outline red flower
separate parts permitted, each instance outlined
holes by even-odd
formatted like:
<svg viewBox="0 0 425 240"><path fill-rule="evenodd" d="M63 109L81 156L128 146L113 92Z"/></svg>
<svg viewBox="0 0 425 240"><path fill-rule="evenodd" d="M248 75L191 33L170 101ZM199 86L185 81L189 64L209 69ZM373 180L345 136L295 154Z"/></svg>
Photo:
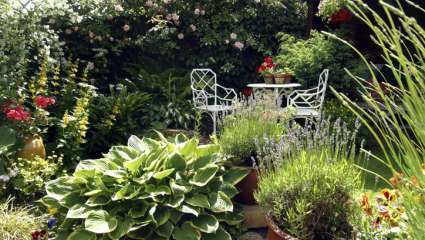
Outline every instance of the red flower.
<svg viewBox="0 0 425 240"><path fill-rule="evenodd" d="M244 88L242 91L243 94L247 97L251 96L253 91L252 88Z"/></svg>
<svg viewBox="0 0 425 240"><path fill-rule="evenodd" d="M35 102L37 106L37 107L45 109L46 108L51 105L55 104L56 103L55 99L51 97L38 96L35 98Z"/></svg>
<svg viewBox="0 0 425 240"><path fill-rule="evenodd" d="M340 23L347 22L351 20L353 16L351 12L350 11L346 9L342 9L331 16L331 22L334 23Z"/></svg>
<svg viewBox="0 0 425 240"><path fill-rule="evenodd" d="M4 108L4 112L7 118L7 119L17 121L25 121L29 119L31 115L30 112L24 110L22 106L17 106L14 108L13 108L9 106Z"/></svg>
<svg viewBox="0 0 425 240"><path fill-rule="evenodd" d="M32 239L33 240L41 240L45 239L46 235L46 231L44 230L40 231L35 231L31 233Z"/></svg>
<svg viewBox="0 0 425 240"><path fill-rule="evenodd" d="M264 58L264 63L267 63L269 65L273 65L273 58L270 56Z"/></svg>

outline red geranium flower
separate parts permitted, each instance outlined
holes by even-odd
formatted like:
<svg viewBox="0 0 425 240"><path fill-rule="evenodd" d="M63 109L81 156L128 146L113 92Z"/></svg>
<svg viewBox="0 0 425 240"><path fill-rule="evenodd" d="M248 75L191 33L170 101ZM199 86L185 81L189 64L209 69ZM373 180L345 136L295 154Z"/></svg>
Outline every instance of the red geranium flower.
<svg viewBox="0 0 425 240"><path fill-rule="evenodd" d="M267 63L269 66L271 64L272 66L273 62L273 58L270 56L264 58L264 63Z"/></svg>
<svg viewBox="0 0 425 240"><path fill-rule="evenodd" d="M41 240L45 239L46 235L47 234L45 230L41 230L43 231L35 231L31 233L32 239L33 240Z"/></svg>
<svg viewBox="0 0 425 240"><path fill-rule="evenodd" d="M36 96L35 101L37 107L45 109L46 108L51 105L55 104L56 102L54 98L50 97L40 96Z"/></svg>
<svg viewBox="0 0 425 240"><path fill-rule="evenodd" d="M346 9L342 9L331 16L331 22L334 23L340 23L347 22L351 20L353 16L351 12L350 11Z"/></svg>
<svg viewBox="0 0 425 240"><path fill-rule="evenodd" d="M253 91L252 88L244 88L242 91L243 94L247 97L251 96Z"/></svg>
<svg viewBox="0 0 425 240"><path fill-rule="evenodd" d="M29 119L31 115L30 112L23 110L25 109L21 106L17 106L13 108L9 106L10 107L5 107L4 112L7 118L7 119L17 121L25 121Z"/></svg>

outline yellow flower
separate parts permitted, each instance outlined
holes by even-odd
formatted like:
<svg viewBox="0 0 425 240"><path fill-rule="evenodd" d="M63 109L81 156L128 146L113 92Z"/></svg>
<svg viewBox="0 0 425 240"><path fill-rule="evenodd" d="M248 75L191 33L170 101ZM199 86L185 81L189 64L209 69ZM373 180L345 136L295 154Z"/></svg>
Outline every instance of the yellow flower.
<svg viewBox="0 0 425 240"><path fill-rule="evenodd" d="M56 208L48 208L48 214L53 216L54 215L58 212L58 209Z"/></svg>

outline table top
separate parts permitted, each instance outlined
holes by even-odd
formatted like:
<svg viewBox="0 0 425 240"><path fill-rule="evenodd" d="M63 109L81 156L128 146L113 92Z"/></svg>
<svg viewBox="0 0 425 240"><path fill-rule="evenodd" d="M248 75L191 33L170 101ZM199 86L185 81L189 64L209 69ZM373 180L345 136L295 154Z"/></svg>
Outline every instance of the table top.
<svg viewBox="0 0 425 240"><path fill-rule="evenodd" d="M299 87L302 85L298 83L276 84L272 84L260 83L251 83L253 84L249 84L246 86L253 88L294 88Z"/></svg>

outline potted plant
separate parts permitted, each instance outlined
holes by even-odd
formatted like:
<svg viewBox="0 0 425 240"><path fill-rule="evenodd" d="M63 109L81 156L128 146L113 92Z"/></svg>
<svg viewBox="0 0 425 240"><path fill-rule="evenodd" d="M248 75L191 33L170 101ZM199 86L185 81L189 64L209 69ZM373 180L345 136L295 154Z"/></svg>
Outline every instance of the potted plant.
<svg viewBox="0 0 425 240"><path fill-rule="evenodd" d="M273 62L273 58L269 56L265 58L262 64L258 67L257 66L257 71L264 79L265 83L269 84L273 84L273 77L275 65Z"/></svg>
<svg viewBox="0 0 425 240"><path fill-rule="evenodd" d="M277 68L274 74L275 83L278 84L283 84L292 82L294 74L294 71L288 67L281 67Z"/></svg>
<svg viewBox="0 0 425 240"><path fill-rule="evenodd" d="M320 131L308 126L302 128L298 126L288 128L284 133L289 136L278 140L266 140L267 144L257 151L259 162L259 176L258 189L255 193L255 197L261 207L266 210L268 226L268 240L295 239L352 239L354 232L352 219L358 212L353 200L356 195L361 189L360 171L353 165L354 154L347 150L354 146L355 140L346 144L344 140L346 135L355 137L355 134L342 125L332 127L330 120L319 123ZM332 236L332 238L323 238L323 236ZM335 141L328 140L334 137Z"/></svg>

